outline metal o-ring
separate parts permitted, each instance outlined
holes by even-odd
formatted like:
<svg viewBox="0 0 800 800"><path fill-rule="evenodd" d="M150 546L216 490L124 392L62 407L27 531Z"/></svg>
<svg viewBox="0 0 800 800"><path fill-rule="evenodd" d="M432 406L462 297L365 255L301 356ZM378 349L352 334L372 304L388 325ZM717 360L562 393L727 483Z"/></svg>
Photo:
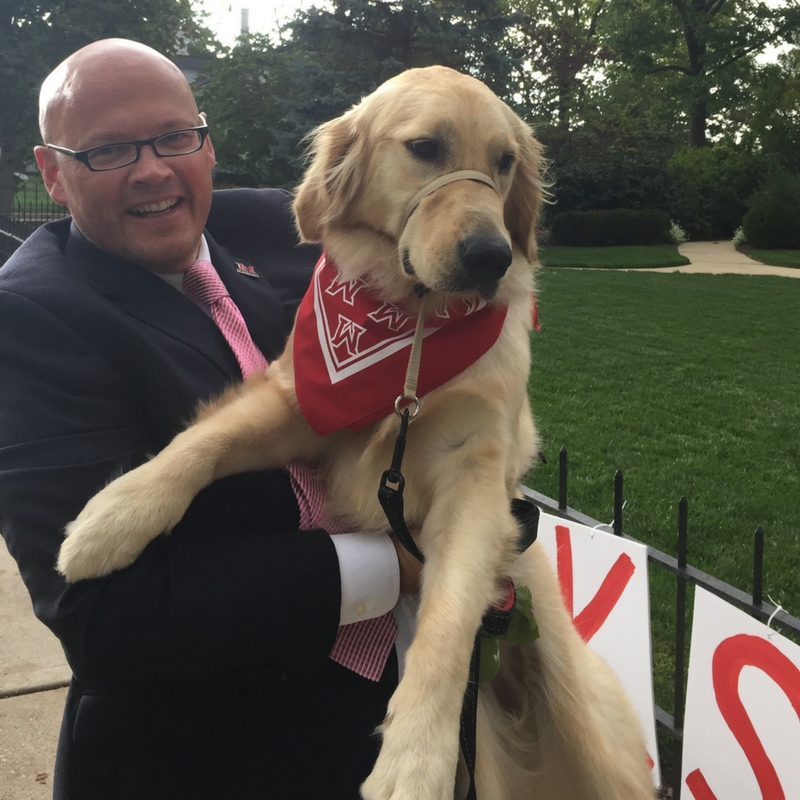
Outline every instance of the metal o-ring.
<svg viewBox="0 0 800 800"><path fill-rule="evenodd" d="M413 411L409 411L409 419L414 419L418 414L420 410L420 400L415 396L400 395L395 401L395 411L398 416L402 417L405 409L401 409L400 404L404 401L409 401L413 406Z"/></svg>

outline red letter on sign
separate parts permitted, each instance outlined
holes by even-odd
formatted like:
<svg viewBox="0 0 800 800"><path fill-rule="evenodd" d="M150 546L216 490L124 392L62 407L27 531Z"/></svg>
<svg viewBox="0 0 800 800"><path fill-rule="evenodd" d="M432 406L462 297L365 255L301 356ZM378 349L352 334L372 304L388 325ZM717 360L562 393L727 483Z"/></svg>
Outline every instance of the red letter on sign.
<svg viewBox="0 0 800 800"><path fill-rule="evenodd" d="M787 696L799 718L800 716L800 671L795 664L768 641L758 636L740 634L727 639L718 646L712 659L712 673L716 699L723 718L743 750L756 778L764 800L785 800L785 794L773 765L769 759L741 700L738 691L739 676L744 667L751 666L761 670L773 680ZM717 800L699 768L687 776L686 784L697 800Z"/></svg>
<svg viewBox="0 0 800 800"><path fill-rule="evenodd" d="M557 570L565 605L579 633L585 642L589 641L604 623L624 592L635 570L633 562L625 552L619 556L593 598L576 617L574 613L574 577L571 542L571 533L568 527L557 524L556 529L557 559Z"/></svg>

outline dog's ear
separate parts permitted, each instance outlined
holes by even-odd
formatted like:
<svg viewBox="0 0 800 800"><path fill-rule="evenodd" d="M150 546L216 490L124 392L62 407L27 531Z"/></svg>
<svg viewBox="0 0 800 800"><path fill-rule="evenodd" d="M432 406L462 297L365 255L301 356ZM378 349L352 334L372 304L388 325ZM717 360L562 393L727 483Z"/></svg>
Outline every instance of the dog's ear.
<svg viewBox="0 0 800 800"><path fill-rule="evenodd" d="M544 193L543 182L544 160L540 143L535 139L529 126L514 114L515 124L515 133L519 147L518 163L513 183L505 204L505 222L513 240L524 252L530 261L535 261L537 252L536 234Z"/></svg>
<svg viewBox="0 0 800 800"><path fill-rule="evenodd" d="M325 123L312 132L310 150L311 163L297 191L294 202L294 210L298 228L303 240L309 242L321 242L325 228L333 222L346 216L353 200L359 195L369 158L367 137L363 133L363 126L359 124L359 105L340 117Z"/></svg>

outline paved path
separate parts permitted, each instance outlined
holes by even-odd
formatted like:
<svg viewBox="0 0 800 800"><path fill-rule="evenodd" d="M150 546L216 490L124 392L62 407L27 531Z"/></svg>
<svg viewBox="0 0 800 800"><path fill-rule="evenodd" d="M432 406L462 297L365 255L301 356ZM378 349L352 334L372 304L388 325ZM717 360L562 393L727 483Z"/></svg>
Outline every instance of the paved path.
<svg viewBox="0 0 800 800"><path fill-rule="evenodd" d="M33 616L30 601L14 564L4 545L0 544L0 800L46 800L51 797L53 762L65 692L63 686L69 678L69 671L57 640ZM652 270L661 272L714 273L772 275L800 278L800 269L770 267L748 258L735 250L730 242L694 242L681 245L678 250L693 262L687 266Z"/></svg>
<svg viewBox="0 0 800 800"><path fill-rule="evenodd" d="M691 263L685 266L655 269L650 271L665 272L720 274L769 275L787 277L800 278L800 269L765 265L750 258L736 250L731 241L710 241L708 242L688 242L678 247L679 253L689 259Z"/></svg>
<svg viewBox="0 0 800 800"><path fill-rule="evenodd" d="M30 600L16 567L4 544L0 541L0 800L46 800L52 797L52 779L55 750L66 689L53 687L65 684L71 675L58 641L33 615Z"/></svg>

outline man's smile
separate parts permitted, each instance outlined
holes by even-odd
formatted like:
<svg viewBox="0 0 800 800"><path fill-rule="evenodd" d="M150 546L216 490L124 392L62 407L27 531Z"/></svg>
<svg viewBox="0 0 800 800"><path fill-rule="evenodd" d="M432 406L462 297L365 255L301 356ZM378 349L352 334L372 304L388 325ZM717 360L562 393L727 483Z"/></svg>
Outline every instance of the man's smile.
<svg viewBox="0 0 800 800"><path fill-rule="evenodd" d="M158 202L143 204L129 208L128 213L138 217L149 217L168 213L178 206L182 201L182 197L166 199Z"/></svg>

